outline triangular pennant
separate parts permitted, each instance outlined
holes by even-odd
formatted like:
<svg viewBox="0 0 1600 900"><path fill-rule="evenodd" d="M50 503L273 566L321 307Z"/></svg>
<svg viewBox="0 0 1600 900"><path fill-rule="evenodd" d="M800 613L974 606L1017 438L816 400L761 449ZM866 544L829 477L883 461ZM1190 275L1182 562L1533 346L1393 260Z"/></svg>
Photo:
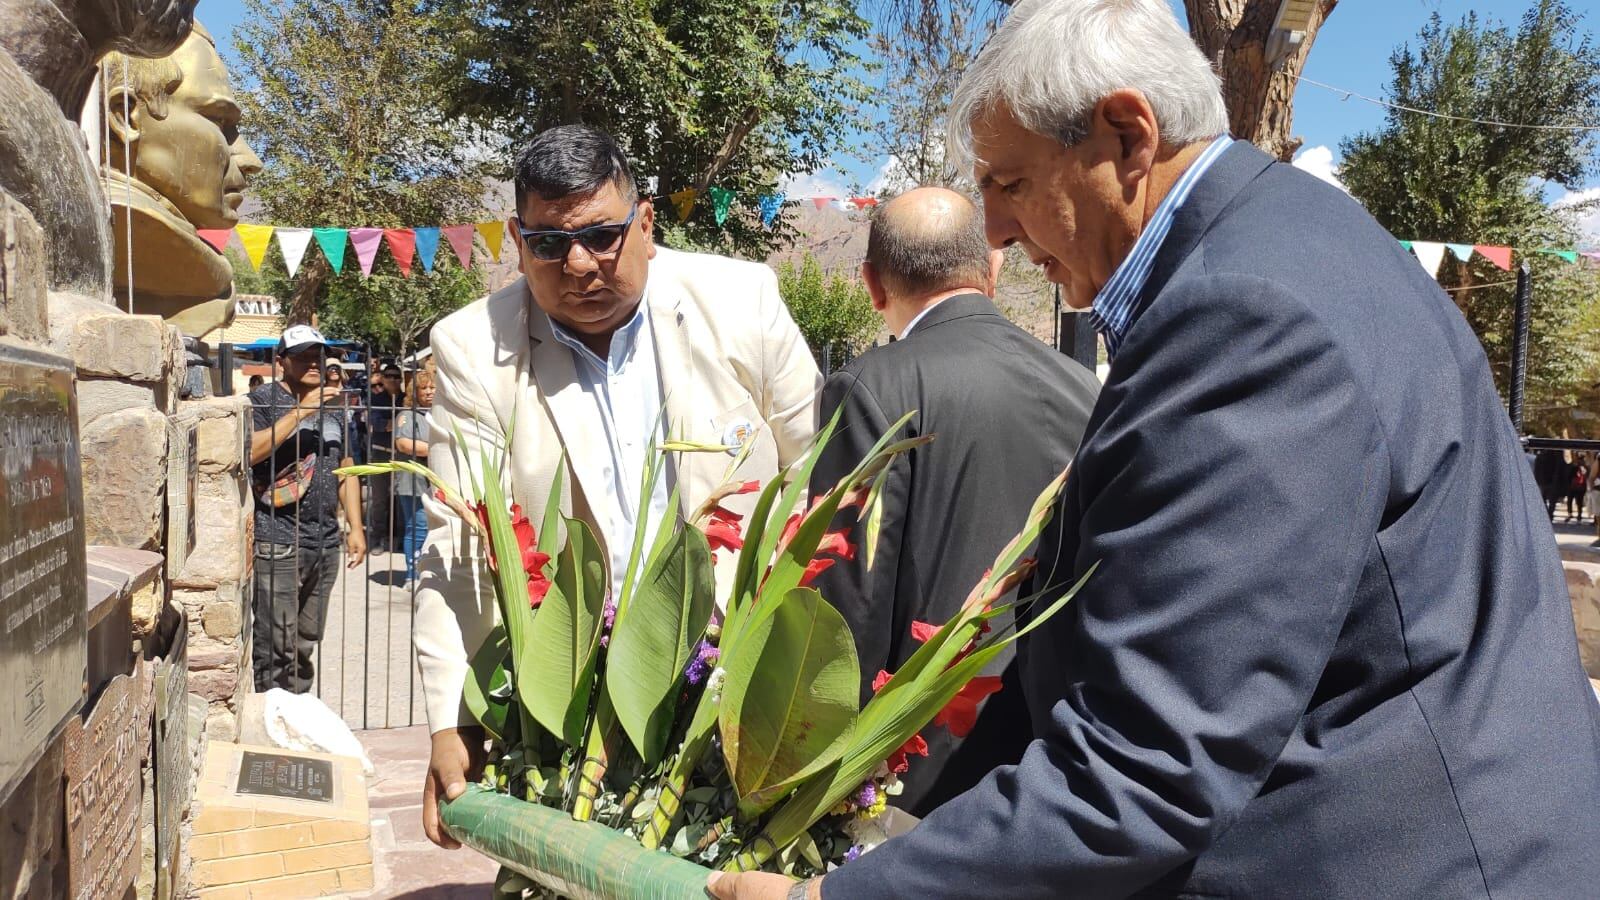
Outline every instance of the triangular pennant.
<svg viewBox="0 0 1600 900"><path fill-rule="evenodd" d="M446 226L441 229L464 269L470 269L472 261L474 225L464 225Z"/></svg>
<svg viewBox="0 0 1600 900"><path fill-rule="evenodd" d="M219 252L223 252L234 230L230 229L197 229L197 234L205 241Z"/></svg>
<svg viewBox="0 0 1600 900"><path fill-rule="evenodd" d="M686 221L692 213L698 192L693 188L686 188L668 195L676 211L680 222Z"/></svg>
<svg viewBox="0 0 1600 900"><path fill-rule="evenodd" d="M872 197L854 197L849 200L857 209L864 209L876 206L878 202L876 198Z"/></svg>
<svg viewBox="0 0 1600 900"><path fill-rule="evenodd" d="M482 237L494 260L499 261L503 238L505 231L505 223L498 221L480 222L475 224L476 231Z"/></svg>
<svg viewBox="0 0 1600 900"><path fill-rule="evenodd" d="M1578 256L1577 250L1566 250L1550 248L1541 248L1537 252L1541 254L1550 255L1558 257L1569 263L1576 263Z"/></svg>
<svg viewBox="0 0 1600 900"><path fill-rule="evenodd" d="M784 196L780 194L769 194L761 197L759 201L760 218L765 227L771 228L784 203Z"/></svg>
<svg viewBox="0 0 1600 900"><path fill-rule="evenodd" d="M1445 254L1445 246L1441 243L1418 241L1412 241L1412 249L1423 268L1432 276L1436 276Z"/></svg>
<svg viewBox="0 0 1600 900"><path fill-rule="evenodd" d="M415 254L415 236L411 228L395 228L393 229L384 229L384 238L397 265L400 269L403 277L409 277L411 267Z"/></svg>
<svg viewBox="0 0 1600 900"><path fill-rule="evenodd" d="M242 224L235 227L241 243L254 270L259 271L272 235L274 231L274 226L268 225Z"/></svg>
<svg viewBox="0 0 1600 900"><path fill-rule="evenodd" d="M1449 243L1445 245L1448 249L1459 261L1468 262L1473 252L1473 245L1469 244Z"/></svg>
<svg viewBox="0 0 1600 900"><path fill-rule="evenodd" d="M336 275L341 273L347 242L347 229L332 227L317 227L312 230L316 241L330 265Z"/></svg>
<svg viewBox="0 0 1600 900"><path fill-rule="evenodd" d="M350 240L355 249L363 276L370 276L371 272L383 234L383 228L362 227L349 229Z"/></svg>
<svg viewBox="0 0 1600 900"><path fill-rule="evenodd" d="M1408 240L1399 240L1399 243L1404 250L1411 251L1414 242Z"/></svg>
<svg viewBox="0 0 1600 900"><path fill-rule="evenodd" d="M817 210L821 210L827 206L834 198L825 196L820 196L811 198L814 205Z"/></svg>
<svg viewBox="0 0 1600 900"><path fill-rule="evenodd" d="M707 190L712 202L715 223L719 226L725 224L734 196L734 191L721 187L712 187Z"/></svg>
<svg viewBox="0 0 1600 900"><path fill-rule="evenodd" d="M1510 271L1512 267L1512 248L1508 246L1484 245L1474 245L1475 250L1503 270Z"/></svg>
<svg viewBox="0 0 1600 900"><path fill-rule="evenodd" d="M281 227L276 230L279 247L284 259L288 275L293 278L302 261L312 237L312 230L305 228L293 228Z"/></svg>
<svg viewBox="0 0 1600 900"><path fill-rule="evenodd" d="M1600 261L1600 250L1591 250L1589 251L1582 251L1581 255L1586 258L1597 261Z"/></svg>
<svg viewBox="0 0 1600 900"><path fill-rule="evenodd" d="M425 272L431 274L433 270L434 260L439 243L440 231L439 227L419 227L414 229L415 245L416 252Z"/></svg>

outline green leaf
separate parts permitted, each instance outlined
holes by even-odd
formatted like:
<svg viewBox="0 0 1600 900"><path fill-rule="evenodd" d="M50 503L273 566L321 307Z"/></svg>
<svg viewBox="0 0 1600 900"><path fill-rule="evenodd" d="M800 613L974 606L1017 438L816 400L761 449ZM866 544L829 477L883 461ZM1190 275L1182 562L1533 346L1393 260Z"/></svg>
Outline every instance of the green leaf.
<svg viewBox="0 0 1600 900"><path fill-rule="evenodd" d="M845 620L815 590L804 588L765 600L777 608L753 624L735 652L724 656L725 681L719 719L726 761L746 816L767 809L804 778L836 761L849 740L855 724L859 687L859 668L853 639Z"/></svg>
<svg viewBox="0 0 1600 900"><path fill-rule="evenodd" d="M663 524L663 531L672 531L664 547L651 558L626 614L617 618L609 646L605 684L618 719L648 768L664 756L675 713L679 683L715 607L715 585L707 542L700 530L685 526L674 530Z"/></svg>
<svg viewBox="0 0 1600 900"><path fill-rule="evenodd" d="M543 601L525 642L516 645L516 672L520 697L536 721L571 746L581 746L593 681L607 580L599 546L586 524L574 519L565 519L568 541L557 558L553 582Z"/></svg>
<svg viewBox="0 0 1600 900"><path fill-rule="evenodd" d="M497 738L503 738L510 704L494 698L507 683L508 675L503 665L509 654L509 645L503 625L496 625L471 659L468 675L463 684L463 701L475 719Z"/></svg>

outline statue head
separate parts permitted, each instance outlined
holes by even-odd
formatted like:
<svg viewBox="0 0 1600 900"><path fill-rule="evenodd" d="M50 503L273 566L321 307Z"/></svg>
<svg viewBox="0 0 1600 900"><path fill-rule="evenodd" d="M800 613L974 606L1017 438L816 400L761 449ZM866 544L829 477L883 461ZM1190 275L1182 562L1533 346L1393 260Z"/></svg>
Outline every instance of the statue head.
<svg viewBox="0 0 1600 900"><path fill-rule="evenodd" d="M230 86L226 70L209 33L196 22L191 35L169 56L149 60L115 53L106 56L106 114L111 136L109 167L121 173L126 167L134 181L165 200L194 228L229 228L238 223L238 210L249 177L262 169L262 162L238 134L240 110Z"/></svg>
<svg viewBox="0 0 1600 900"><path fill-rule="evenodd" d="M87 13L80 24L92 46L123 53L160 56L173 52L189 37L197 0L98 0L86 3L80 0L65 5L80 7Z"/></svg>

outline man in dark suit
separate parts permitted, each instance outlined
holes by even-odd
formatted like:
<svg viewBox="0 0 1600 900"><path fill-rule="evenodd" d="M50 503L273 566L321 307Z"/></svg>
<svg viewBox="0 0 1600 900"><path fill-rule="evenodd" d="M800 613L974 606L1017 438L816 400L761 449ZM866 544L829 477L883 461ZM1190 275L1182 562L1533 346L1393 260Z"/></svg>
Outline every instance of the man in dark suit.
<svg viewBox="0 0 1600 900"><path fill-rule="evenodd" d="M1568 595L1548 520L1476 338L1446 294L1350 197L1242 143L1229 142L1217 79L1162 0L1030 0L1017 6L964 75L950 112L955 151L972 150L991 244L1024 246L1077 308L1091 308L1111 355L1109 371L1041 554L1041 570L1069 577L1100 565L1065 612L1032 633L1017 654L1037 736L1018 766L1001 768L904 834L798 891L830 899L971 897L1593 897L1600 874L1600 710L1579 666ZM713 886L718 897L778 898L791 889L775 876L727 876Z"/></svg>
<svg viewBox="0 0 1600 900"><path fill-rule="evenodd" d="M828 379L822 395L821 422L841 411L838 429L812 473L812 494L825 492L850 471L888 428L908 411L917 413L902 436L936 434L935 440L896 461L884 486L882 523L874 563L869 571L864 548L821 574L815 584L852 627L861 664L863 702L878 671L895 671L918 648L913 623L941 624L953 616L1006 541L1019 530L1040 490L1068 464L1082 434L1099 387L1091 372L1008 321L991 302L1003 257L985 241L981 214L968 198L945 188L918 188L879 206L872 221L862 273L874 306L897 341L868 352ZM990 666L985 688L1001 684L1000 692L987 698L969 735L966 721L924 729L929 752L901 776L904 791L890 802L919 816L976 784L991 768L1018 760L1033 735L1009 651ZM850 539L859 545L865 529L855 526ZM841 517L841 525L856 522L853 510Z"/></svg>

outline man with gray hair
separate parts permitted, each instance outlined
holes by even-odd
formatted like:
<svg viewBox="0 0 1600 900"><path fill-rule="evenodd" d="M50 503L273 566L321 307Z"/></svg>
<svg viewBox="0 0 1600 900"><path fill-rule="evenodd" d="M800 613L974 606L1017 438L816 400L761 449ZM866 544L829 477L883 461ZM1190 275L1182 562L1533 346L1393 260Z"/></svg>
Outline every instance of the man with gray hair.
<svg viewBox="0 0 1600 900"><path fill-rule="evenodd" d="M1010 536L1020 530L1037 495L1067 465L1080 440L1099 387L1091 372L1008 321L992 303L1003 255L985 242L981 213L968 198L945 188L924 187L910 191L876 208L861 271L875 306L897 342L870 351L830 377L823 390L820 415L824 422L840 409L839 427L813 470L811 494L819 497L850 471L898 418L915 411L903 437L933 434L937 439L895 460L885 483L876 557L869 569L864 551L825 570L814 583L844 616L855 634L865 702L879 670L895 671L919 648L917 623L941 624L953 616ZM924 729L928 752L901 775L904 791L890 802L919 816L974 785L993 768L1019 759L1032 734L1011 654L1008 650L991 664L978 688L1000 691L981 700L978 717ZM853 512L839 516L857 547L866 537ZM1004 614L993 626L1005 630L1011 619Z"/></svg>
<svg viewBox="0 0 1600 900"><path fill-rule="evenodd" d="M797 893L834 898L1047 897L1592 897L1600 878L1600 709L1581 668L1558 550L1479 342L1439 285L1351 197L1226 135L1219 82L1162 0L1027 0L1016 7L965 74L951 107L952 149L972 152L991 245L1020 245L1098 326L1111 356L1108 376L1038 558L1047 599L1098 564L1071 604L1025 638L1017 657L1036 736L1025 755L892 840ZM716 879L718 897L777 898L790 889L780 877L739 875Z"/></svg>

